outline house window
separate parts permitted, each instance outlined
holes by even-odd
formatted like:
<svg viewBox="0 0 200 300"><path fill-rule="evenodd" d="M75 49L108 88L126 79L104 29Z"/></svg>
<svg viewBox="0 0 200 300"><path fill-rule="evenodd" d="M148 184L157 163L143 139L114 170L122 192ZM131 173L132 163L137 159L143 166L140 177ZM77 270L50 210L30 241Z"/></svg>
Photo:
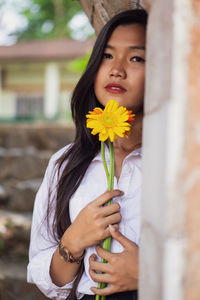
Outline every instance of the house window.
<svg viewBox="0 0 200 300"><path fill-rule="evenodd" d="M37 119L42 117L43 116L44 108L44 99L43 95L18 95L16 101L16 118L19 119Z"/></svg>

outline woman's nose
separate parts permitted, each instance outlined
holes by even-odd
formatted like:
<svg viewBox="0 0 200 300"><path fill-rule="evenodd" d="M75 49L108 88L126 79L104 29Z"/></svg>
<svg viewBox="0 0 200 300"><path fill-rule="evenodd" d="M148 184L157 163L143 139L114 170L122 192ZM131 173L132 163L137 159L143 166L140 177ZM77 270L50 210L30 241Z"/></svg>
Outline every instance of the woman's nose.
<svg viewBox="0 0 200 300"><path fill-rule="evenodd" d="M115 66L114 64L110 70L109 76L112 77L122 77L120 78L125 79L127 75L125 70L121 64L115 64Z"/></svg>

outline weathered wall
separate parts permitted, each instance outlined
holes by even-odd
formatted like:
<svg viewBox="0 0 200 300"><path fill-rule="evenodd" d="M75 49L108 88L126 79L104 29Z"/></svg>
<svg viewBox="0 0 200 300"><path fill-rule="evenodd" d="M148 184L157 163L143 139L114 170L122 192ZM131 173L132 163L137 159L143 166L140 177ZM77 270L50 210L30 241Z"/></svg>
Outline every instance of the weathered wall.
<svg viewBox="0 0 200 300"><path fill-rule="evenodd" d="M186 202L186 220L187 242L187 266L185 274L184 296L186 300L198 300L200 297L200 236L199 232L200 224L200 151L200 1L196 0L191 0L191 19L189 31L189 39L190 49L187 63L189 71L187 81L188 89L187 116L186 120L187 124L186 131L185 153L186 165L184 177Z"/></svg>
<svg viewBox="0 0 200 300"><path fill-rule="evenodd" d="M199 93L200 79L200 1L174 0L165 1L161 0L153 1L145 0L144 4L150 12L147 43L147 57L145 110L143 138L144 154L144 181L143 190L142 237L140 257L140 300L167 300L171 299L182 300L199 300L200 290L200 238L198 229L200 225L200 161L199 157L200 147L200 97Z"/></svg>

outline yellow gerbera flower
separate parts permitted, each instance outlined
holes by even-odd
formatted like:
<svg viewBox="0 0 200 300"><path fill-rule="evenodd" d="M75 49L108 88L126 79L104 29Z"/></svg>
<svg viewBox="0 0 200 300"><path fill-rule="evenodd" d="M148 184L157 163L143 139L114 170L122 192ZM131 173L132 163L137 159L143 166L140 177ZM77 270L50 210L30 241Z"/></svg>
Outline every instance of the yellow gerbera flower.
<svg viewBox="0 0 200 300"><path fill-rule="evenodd" d="M130 124L134 119L135 114L132 114L132 111L128 111L125 107L119 105L116 100L112 99L107 104L104 110L98 107L93 110L94 111L89 111L89 115L86 115L87 119L87 128L93 129L91 133L94 135L99 134L99 140L103 142L109 138L112 143L115 140L117 136L122 137L126 136L130 130L131 125Z"/></svg>

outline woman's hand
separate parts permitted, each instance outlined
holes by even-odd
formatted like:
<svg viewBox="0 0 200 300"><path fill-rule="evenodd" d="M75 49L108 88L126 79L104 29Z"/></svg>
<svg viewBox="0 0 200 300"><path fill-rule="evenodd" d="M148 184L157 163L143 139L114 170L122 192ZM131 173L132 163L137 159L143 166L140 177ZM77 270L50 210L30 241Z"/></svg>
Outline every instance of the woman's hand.
<svg viewBox="0 0 200 300"><path fill-rule="evenodd" d="M97 262L95 254L91 255L89 260L90 266L90 270L89 270L91 278L96 282L104 282L109 284L106 288L100 289L93 287L91 289L95 294L102 295L107 295L119 292L135 290L138 288L138 246L133 242L128 239L124 236L117 230L110 226L110 232L113 238L117 240L124 248L124 251L120 253L112 253L106 250L99 246L96 247L98 255L102 258L106 259L107 263ZM103 272L103 274L96 273L98 272Z"/></svg>
<svg viewBox="0 0 200 300"><path fill-rule="evenodd" d="M79 257L83 252L85 248L95 245L99 243L106 238L111 235L108 225L112 224L118 228L117 224L121 221L120 206L118 203L114 203L108 206L102 206L106 203L111 199L115 197L122 196L123 192L119 190L113 190L111 191L107 191L101 195L95 200L88 204L85 208L81 210L79 214L75 220L68 229L67 229L62 238L62 243L68 247L74 257Z"/></svg>

